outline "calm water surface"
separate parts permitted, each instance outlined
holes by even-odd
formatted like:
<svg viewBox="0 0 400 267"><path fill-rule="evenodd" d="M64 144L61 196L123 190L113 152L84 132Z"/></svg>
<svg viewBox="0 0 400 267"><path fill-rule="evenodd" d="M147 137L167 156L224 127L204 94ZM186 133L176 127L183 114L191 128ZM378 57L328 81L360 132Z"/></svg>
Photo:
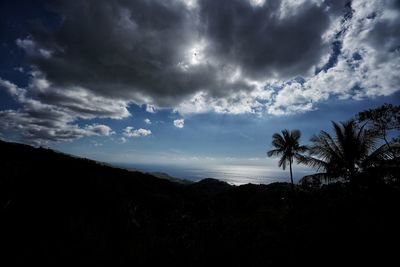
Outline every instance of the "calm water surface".
<svg viewBox="0 0 400 267"><path fill-rule="evenodd" d="M265 166L231 165L219 165L202 167L196 166L183 166L179 165L175 166L167 165L159 165L127 164L113 164L122 167L130 169L135 169L146 172L162 172L174 177L194 181L199 181L205 178L213 178L237 185L250 183L257 184L268 184L274 182L290 182L289 174L288 170L284 171L278 168L270 168ZM295 182L308 173L307 171L301 170L294 170L294 174Z"/></svg>

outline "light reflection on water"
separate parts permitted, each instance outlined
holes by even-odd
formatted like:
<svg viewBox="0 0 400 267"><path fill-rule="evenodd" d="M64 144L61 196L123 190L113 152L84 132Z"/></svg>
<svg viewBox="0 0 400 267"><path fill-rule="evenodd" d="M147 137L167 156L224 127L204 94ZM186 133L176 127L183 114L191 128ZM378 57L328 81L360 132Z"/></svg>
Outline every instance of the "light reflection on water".
<svg viewBox="0 0 400 267"><path fill-rule="evenodd" d="M162 172L174 177L194 181L199 181L205 178L213 178L233 184L237 185L250 183L257 184L267 184L275 182L289 182L290 180L288 170L284 171L278 168L272 168L264 166L232 165L219 165L203 167L191 166L152 165L138 165L116 164L125 168L133 168L147 172ZM295 182L303 176L307 174L307 172L303 170L296 170L294 178Z"/></svg>

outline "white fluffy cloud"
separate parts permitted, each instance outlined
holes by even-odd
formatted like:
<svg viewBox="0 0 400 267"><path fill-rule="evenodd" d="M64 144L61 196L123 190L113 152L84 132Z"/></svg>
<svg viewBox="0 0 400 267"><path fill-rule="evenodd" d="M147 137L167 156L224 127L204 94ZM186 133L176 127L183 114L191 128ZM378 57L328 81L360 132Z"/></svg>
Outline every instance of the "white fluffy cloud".
<svg viewBox="0 0 400 267"><path fill-rule="evenodd" d="M238 114L251 113L258 114L262 113L269 104L273 95L271 91L267 90L259 83L253 81L248 83L254 88L251 92L241 91L233 92L228 96L222 98L220 97L212 96L206 92L201 91L188 98L175 107L174 111L181 114L202 113L210 112L230 114Z"/></svg>
<svg viewBox="0 0 400 267"><path fill-rule="evenodd" d="M150 104L146 104L146 112L151 113L156 113L156 108L155 106Z"/></svg>
<svg viewBox="0 0 400 267"><path fill-rule="evenodd" d="M38 144L45 144L49 142L69 141L86 136L109 136L114 133L109 126L100 124L92 124L82 127L75 123L79 119L109 118L120 119L130 116L130 114L127 108L128 103L124 101L113 101L93 94L82 88L73 88L65 89L53 87L40 73L33 72L29 84L27 88L21 88L10 82L0 78L0 88L5 90L22 106L17 110L4 110L0 111L0 129L18 132L25 141Z"/></svg>
<svg viewBox="0 0 400 267"><path fill-rule="evenodd" d="M72 141L72 140L86 136L109 136L115 132L109 126L100 124L92 124L81 127L70 122L74 119L61 111L57 111L44 107L37 103L31 102L29 108L27 108L23 111L16 111L10 110L0 111L0 128L15 131L21 134L25 141L31 142L37 144L46 144L49 142ZM46 113L48 117L44 118L38 117L32 117L32 113ZM47 114L49 110L52 114Z"/></svg>
<svg viewBox="0 0 400 267"><path fill-rule="evenodd" d="M184 119L177 119L173 121L174 126L177 128L183 128L184 126Z"/></svg>
<svg viewBox="0 0 400 267"><path fill-rule="evenodd" d="M150 119L146 118L144 121L146 124L151 125L152 123Z"/></svg>
<svg viewBox="0 0 400 267"><path fill-rule="evenodd" d="M335 25L327 35L327 42L339 41L341 45L341 50L337 57L337 62L329 68L309 77L301 82L282 83L279 90L273 94L273 100L267 109L269 113L277 115L304 112L315 108L318 102L325 101L332 97L336 97L340 99L347 99L351 98L356 100L374 97L391 95L400 89L400 50L399 46L400 40L400 9L393 8L390 1L379 2L374 0L369 2L354 0L352 4L351 17Z"/></svg>
<svg viewBox="0 0 400 267"><path fill-rule="evenodd" d="M123 135L126 137L143 137L148 136L152 134L151 130L141 128L136 130L132 127L128 126L130 127L126 127L123 131Z"/></svg>
<svg viewBox="0 0 400 267"><path fill-rule="evenodd" d="M100 124L90 124L92 125L87 125L84 129L89 132L93 134L94 135L105 136L109 136L113 134L115 134L115 132L108 126Z"/></svg>

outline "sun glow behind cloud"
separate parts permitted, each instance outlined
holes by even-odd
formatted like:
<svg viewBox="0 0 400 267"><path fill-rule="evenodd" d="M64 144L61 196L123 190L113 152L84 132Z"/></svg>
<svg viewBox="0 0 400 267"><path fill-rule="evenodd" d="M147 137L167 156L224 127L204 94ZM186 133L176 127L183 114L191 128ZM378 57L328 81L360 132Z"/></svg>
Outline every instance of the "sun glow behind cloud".
<svg viewBox="0 0 400 267"><path fill-rule="evenodd" d="M266 0L249 0L249 1L253 6L258 7L264 5L265 1Z"/></svg>
<svg viewBox="0 0 400 267"><path fill-rule="evenodd" d="M205 39L201 39L188 47L185 52L183 56L183 61L179 62L178 65L183 71L189 71L191 67L196 66L202 64L207 64L208 59L205 56L205 51L207 44L206 40Z"/></svg>

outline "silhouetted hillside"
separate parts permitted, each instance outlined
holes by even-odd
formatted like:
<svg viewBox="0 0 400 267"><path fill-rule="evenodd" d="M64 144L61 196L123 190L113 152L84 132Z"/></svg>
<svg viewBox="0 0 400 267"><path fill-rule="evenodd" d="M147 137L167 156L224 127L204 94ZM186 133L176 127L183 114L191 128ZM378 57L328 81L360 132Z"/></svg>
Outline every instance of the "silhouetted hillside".
<svg viewBox="0 0 400 267"><path fill-rule="evenodd" d="M165 179L166 179L173 182L184 184L192 184L193 182L189 180L177 178L169 175L169 174L162 172L149 172L147 173L158 178Z"/></svg>
<svg viewBox="0 0 400 267"><path fill-rule="evenodd" d="M316 263L323 265L330 263L366 263L378 259L380 264L397 259L398 241L400 236L399 223L400 194L398 189L382 185L333 184L318 190L309 190L297 187L293 190L289 184L254 185L250 184L237 187L211 179L188 185L175 183L146 174L114 168L89 160L72 157L46 149L11 143L0 142L0 186L1 214L0 223L1 260L15 263L88 264L113 264L199 266L218 264L237 266L264 266L268 264L289 264Z"/></svg>
<svg viewBox="0 0 400 267"><path fill-rule="evenodd" d="M198 192L207 196L211 196L219 194L227 191L233 188L233 186L225 182L216 179L210 178L206 178L198 182L190 184L188 187L189 188L196 192Z"/></svg>

